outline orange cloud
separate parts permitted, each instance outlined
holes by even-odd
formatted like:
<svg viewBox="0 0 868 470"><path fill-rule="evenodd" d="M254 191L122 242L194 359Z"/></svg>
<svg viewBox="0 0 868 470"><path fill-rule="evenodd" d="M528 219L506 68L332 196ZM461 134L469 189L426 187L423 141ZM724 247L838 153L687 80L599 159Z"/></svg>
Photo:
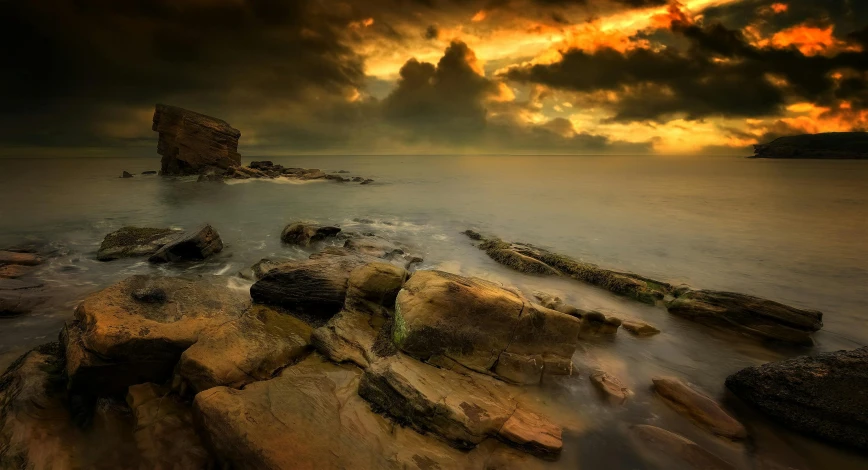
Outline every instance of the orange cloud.
<svg viewBox="0 0 868 470"><path fill-rule="evenodd" d="M479 22L484 21L487 15L485 11L486 10L479 10L471 19L472 22Z"/></svg>
<svg viewBox="0 0 868 470"><path fill-rule="evenodd" d="M661 13L651 16L650 20L651 26L660 29L671 29L674 24L683 24L688 25L693 23L693 19L683 10L684 5L676 1L670 4L664 13Z"/></svg>
<svg viewBox="0 0 868 470"><path fill-rule="evenodd" d="M824 107L809 103L799 103L792 105L787 108L794 116L783 118L780 120L793 128L806 133L835 132L846 132L868 128L868 110L853 110L851 102L843 101L832 107Z"/></svg>
<svg viewBox="0 0 868 470"><path fill-rule="evenodd" d="M749 26L745 30L745 35L753 40L758 47L769 47L781 49L796 47L804 56L825 55L831 55L846 51L861 51L861 47L841 40L834 36L834 26L830 25L826 27L811 26L806 24L801 24L775 33L771 38L762 38L757 28Z"/></svg>
<svg viewBox="0 0 868 470"><path fill-rule="evenodd" d="M770 6L770 7L772 11L776 14L780 14L788 11L789 8L788 4L782 3L775 3Z"/></svg>

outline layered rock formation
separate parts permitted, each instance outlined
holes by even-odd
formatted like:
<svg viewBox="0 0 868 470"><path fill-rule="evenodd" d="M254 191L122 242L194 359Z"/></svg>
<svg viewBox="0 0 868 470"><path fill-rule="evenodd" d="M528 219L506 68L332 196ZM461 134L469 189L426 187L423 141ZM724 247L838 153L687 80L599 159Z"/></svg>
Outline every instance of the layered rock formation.
<svg viewBox="0 0 868 470"><path fill-rule="evenodd" d="M726 385L733 393L775 420L796 430L832 442L842 444L868 451L868 347L854 350L806 356L744 369L727 378Z"/></svg>
<svg viewBox="0 0 868 470"><path fill-rule="evenodd" d="M149 256L155 253L161 248L178 237L181 231L172 229L154 228L146 228L127 226L106 235L97 253L97 259L101 261L109 261L117 259L130 257Z"/></svg>
<svg viewBox="0 0 868 470"><path fill-rule="evenodd" d="M836 133L806 134L779 138L770 143L755 145L755 158L798 159L868 159L868 132L841 132Z"/></svg>
<svg viewBox="0 0 868 470"><path fill-rule="evenodd" d="M222 120L184 109L157 103L153 119L153 131L159 132L158 154L162 155L161 175L184 175L199 174L211 169L224 170L241 165L241 157L237 150L241 133Z"/></svg>

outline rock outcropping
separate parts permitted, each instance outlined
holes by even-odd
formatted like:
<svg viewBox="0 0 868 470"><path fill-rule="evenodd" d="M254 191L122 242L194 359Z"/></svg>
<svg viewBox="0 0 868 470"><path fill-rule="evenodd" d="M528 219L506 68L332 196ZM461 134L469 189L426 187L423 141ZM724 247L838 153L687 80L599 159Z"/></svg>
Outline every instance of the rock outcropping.
<svg viewBox="0 0 868 470"><path fill-rule="evenodd" d="M868 132L841 132L837 133L806 134L779 138L770 143L755 145L755 158L798 159L868 159Z"/></svg>
<svg viewBox="0 0 868 470"><path fill-rule="evenodd" d="M159 132L158 154L162 155L161 175L185 175L200 174L210 169L224 170L241 165L241 157L237 150L241 133L222 120L184 109L157 103L153 119L153 131Z"/></svg>
<svg viewBox="0 0 868 470"><path fill-rule="evenodd" d="M733 393L777 421L796 430L831 442L843 444L868 451L868 347L850 351L842 351L802 357L744 369L728 377L725 384Z"/></svg>

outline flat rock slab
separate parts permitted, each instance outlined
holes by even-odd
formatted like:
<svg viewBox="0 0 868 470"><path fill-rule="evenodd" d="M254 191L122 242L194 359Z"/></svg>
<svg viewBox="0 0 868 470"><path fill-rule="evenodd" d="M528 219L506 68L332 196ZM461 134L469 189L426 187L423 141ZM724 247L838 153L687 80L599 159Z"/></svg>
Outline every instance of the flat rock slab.
<svg viewBox="0 0 868 470"><path fill-rule="evenodd" d="M171 377L172 370L183 352L198 340L202 332L219 326L238 318L249 307L249 298L245 292L227 288L225 277L205 277L196 279L144 276L134 276L87 297L75 311L74 320L67 325L64 336L67 358L67 370L70 380L70 388L98 395L122 392L130 385L146 382L161 383Z"/></svg>
<svg viewBox="0 0 868 470"><path fill-rule="evenodd" d="M41 283L7 278L0 278L0 317L6 317L22 315L29 313L35 308L48 300L48 295Z"/></svg>
<svg viewBox="0 0 868 470"><path fill-rule="evenodd" d="M658 468L680 468L678 464L691 469L714 470L736 470L734 466L711 453L694 442L687 439L682 436L657 427L645 425L635 425L630 428L630 435L641 456Z"/></svg>
<svg viewBox="0 0 868 470"><path fill-rule="evenodd" d="M359 388L359 394L383 412L424 432L432 432L459 448L472 448L489 437L495 437L541 457L554 458L561 452L561 429L538 415L520 409L513 393L508 386L489 377L477 374L466 375L449 370L440 369L400 354L376 363L366 370Z"/></svg>
<svg viewBox="0 0 868 470"><path fill-rule="evenodd" d="M726 385L733 393L775 420L800 432L832 442L846 445L868 451L868 347L854 350L806 356L744 369L727 378Z"/></svg>
<svg viewBox="0 0 868 470"><path fill-rule="evenodd" d="M630 390L617 378L606 372L598 370L592 373L589 377L592 383L600 392L603 397L609 402L613 404L622 404L628 399L631 394Z"/></svg>
<svg viewBox="0 0 868 470"><path fill-rule="evenodd" d="M176 370L187 389L194 394L218 386L240 388L252 382L270 379L279 370L302 359L311 350L310 341L312 328L297 318L260 305L254 305L238 319L230 321L214 328L203 331L196 343L183 352Z"/></svg>
<svg viewBox="0 0 868 470"><path fill-rule="evenodd" d="M747 436L747 432L743 425L721 408L717 402L692 388L678 379L665 377L667 378L653 378L654 389L670 407L694 420L697 424L717 435L733 440L744 440Z"/></svg>
<svg viewBox="0 0 868 470"><path fill-rule="evenodd" d="M643 337L652 336L660 333L660 330L650 324L637 320L624 320L621 325L623 329L636 336Z"/></svg>
<svg viewBox="0 0 868 470"><path fill-rule="evenodd" d="M769 300L747 295L735 293L703 290L688 290L667 304L669 312L706 325L734 330L758 338L802 345L813 345L811 334L823 328L822 313L818 311L799 309Z"/></svg>
<svg viewBox="0 0 868 470"><path fill-rule="evenodd" d="M182 235L184 231L164 228L145 228L128 226L106 235L97 253L97 259L101 261L108 261L122 258L146 256L151 256L164 246Z"/></svg>
<svg viewBox="0 0 868 470"><path fill-rule="evenodd" d="M10 251L4 251L0 250L0 265L11 265L32 266L36 266L43 263L45 259L34 253L26 253Z"/></svg>
<svg viewBox="0 0 868 470"><path fill-rule="evenodd" d="M31 266L17 265L13 265L8 265L0 266L0 278L11 279L15 279L27 276L27 275L32 273L36 268Z"/></svg>
<svg viewBox="0 0 868 470"><path fill-rule="evenodd" d="M311 340L314 347L322 354L335 362L351 362L363 368L367 368L379 358L374 349L375 342L380 329L385 322L381 319L379 326L374 323L377 318L370 315L354 311L345 310L333 317L324 326L314 330Z"/></svg>
<svg viewBox="0 0 868 470"><path fill-rule="evenodd" d="M315 355L284 370L279 377L266 381L253 383L241 390L217 387L198 394L194 401L194 411L199 428L221 460L239 469L294 469L349 468L362 470L387 469L416 469L421 470L463 468L486 469L486 462L492 455L491 444L466 454L431 436L421 435L408 428L397 426L386 418L371 411L370 406L356 393L361 373L357 367L336 365Z"/></svg>

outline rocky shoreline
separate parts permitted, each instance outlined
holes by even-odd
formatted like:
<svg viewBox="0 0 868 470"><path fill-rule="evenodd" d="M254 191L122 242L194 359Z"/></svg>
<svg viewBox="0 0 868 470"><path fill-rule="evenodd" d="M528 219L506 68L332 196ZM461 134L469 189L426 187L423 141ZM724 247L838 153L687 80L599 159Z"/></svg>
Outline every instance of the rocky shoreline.
<svg viewBox="0 0 868 470"><path fill-rule="evenodd" d="M545 468L561 454L571 424L531 398L540 385L559 377L578 375L576 351L588 337L617 335L620 329L643 339L661 332L651 324L577 308L543 291L530 296L490 281L434 270L416 270L421 259L387 238L306 222L292 222L280 232L282 243L314 250L307 260L264 259L238 275L253 281L249 290L232 288L227 276L133 276L86 297L55 341L36 348L15 361L0 379L0 468L78 468L88 462L92 427L131 425L129 454L145 468ZM821 326L819 312L804 311L740 294L700 291L585 263L528 244L508 243L470 231L466 233L495 261L527 274L568 277L641 302L667 307L670 313L759 338L802 344ZM868 400L863 392L868 357L865 349L803 358L742 370L725 381L732 393L784 425L831 442L867 450ZM101 261L140 256L154 263L198 263L225 248L213 226L189 230L125 227L106 236L96 256ZM732 443L750 442L751 433L731 410L694 386L672 377L657 377L649 385L661 402L711 436ZM737 468L709 449L669 430L638 423L625 433L648 464L678 462L697 468ZM612 371L594 370L587 377L604 405L618 407L632 400L633 393ZM41 255L2 251L3 267L39 263Z"/></svg>

